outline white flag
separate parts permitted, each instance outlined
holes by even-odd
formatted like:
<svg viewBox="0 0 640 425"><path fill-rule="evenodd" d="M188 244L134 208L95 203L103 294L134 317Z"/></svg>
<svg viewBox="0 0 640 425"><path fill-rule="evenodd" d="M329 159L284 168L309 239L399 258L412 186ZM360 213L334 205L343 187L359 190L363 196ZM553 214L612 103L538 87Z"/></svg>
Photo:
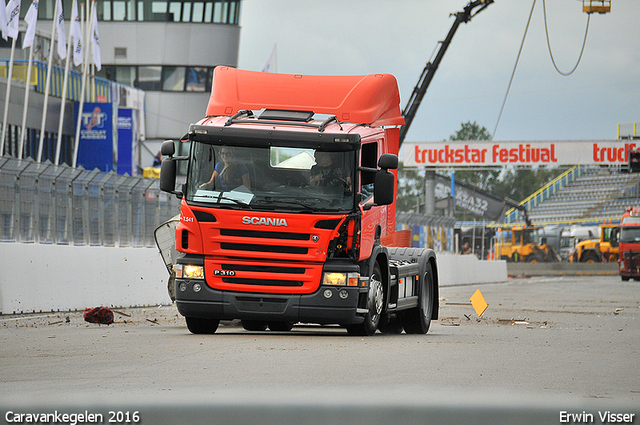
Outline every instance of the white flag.
<svg viewBox="0 0 640 425"><path fill-rule="evenodd" d="M2 36L4 40L7 40L8 38L7 32L8 30L7 22L6 7L1 7L5 4L4 3L0 4L0 31L2 32Z"/></svg>
<svg viewBox="0 0 640 425"><path fill-rule="evenodd" d="M6 7L7 27L6 35L14 39L18 38L19 30L19 21L21 1L19 0L10 0Z"/></svg>
<svg viewBox="0 0 640 425"><path fill-rule="evenodd" d="M65 59L67 49L65 35L64 12L62 2L61 0L57 0L57 4L58 12L56 28L58 39L57 37L58 47L58 54L61 59Z"/></svg>
<svg viewBox="0 0 640 425"><path fill-rule="evenodd" d="M36 26L38 15L38 7L39 3L38 0L34 0L29 8L25 17L25 21L27 25L27 30L24 37L22 49L32 46L35 38L35 34Z"/></svg>
<svg viewBox="0 0 640 425"><path fill-rule="evenodd" d="M77 2L74 0L72 6L72 12L70 33L73 38L73 60L75 66L79 66L83 62L82 45L82 33L80 23L80 17L78 13Z"/></svg>
<svg viewBox="0 0 640 425"><path fill-rule="evenodd" d="M271 53L263 65L261 69L261 72L276 72L276 46L275 44L273 49Z"/></svg>
<svg viewBox="0 0 640 425"><path fill-rule="evenodd" d="M96 8L93 6L92 21L92 40L91 40L93 51L93 61L95 65L97 70L100 71L101 69L101 61L99 41L98 23L97 16Z"/></svg>

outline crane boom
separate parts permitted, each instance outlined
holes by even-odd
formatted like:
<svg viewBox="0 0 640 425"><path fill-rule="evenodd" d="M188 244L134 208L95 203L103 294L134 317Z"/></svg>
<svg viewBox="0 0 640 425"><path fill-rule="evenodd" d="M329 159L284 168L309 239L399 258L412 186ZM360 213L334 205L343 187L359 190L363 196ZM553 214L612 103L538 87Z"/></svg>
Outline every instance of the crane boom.
<svg viewBox="0 0 640 425"><path fill-rule="evenodd" d="M495 0L476 0L468 3L463 10L455 13L455 20L445 39L439 43L440 46L433 61L428 62L423 70L419 80L414 89L409 100L402 113L405 119L405 123L400 129L399 143L401 146L430 83L433 78L438 67L457 29L461 23L467 23L473 17L490 5ZM474 14L473 10L479 6L479 8Z"/></svg>

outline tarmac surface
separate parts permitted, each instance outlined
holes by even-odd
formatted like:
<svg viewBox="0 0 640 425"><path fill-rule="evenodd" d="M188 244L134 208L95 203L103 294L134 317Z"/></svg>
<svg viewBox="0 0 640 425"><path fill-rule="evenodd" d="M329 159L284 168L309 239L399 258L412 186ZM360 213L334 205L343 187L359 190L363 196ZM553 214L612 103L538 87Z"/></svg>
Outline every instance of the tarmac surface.
<svg viewBox="0 0 640 425"><path fill-rule="evenodd" d="M305 412L322 404L344 409L344 400L351 400L350 406L368 409L369 403L388 408L379 418L387 418L388 411L404 404L417 415L425 409L443 409L443 418L472 423L478 409L493 413L493 423L531 413L536 420L527 423L561 423L560 411L585 412L594 416L590 423L610 423L598 420L600 410L640 415L640 282L622 282L618 276L511 278L507 283L445 287L440 288L440 316L426 335L376 335L367 338L348 336L344 329L331 326L299 325L289 332L247 332L236 322L223 322L215 335L191 335L174 306L166 306L115 310L115 323L109 326L85 323L80 311L0 317L0 393L4 394L0 414L19 407L59 408L72 400L71 409L114 407L145 410L146 417L163 418L158 406L173 406L178 413L186 405L176 400L190 400L194 420L220 404L242 410L251 404L291 412L303 404ZM479 318L469 300L479 288L489 306ZM272 423L298 423L299 416L283 417L275 415ZM415 423L412 415L401 423Z"/></svg>

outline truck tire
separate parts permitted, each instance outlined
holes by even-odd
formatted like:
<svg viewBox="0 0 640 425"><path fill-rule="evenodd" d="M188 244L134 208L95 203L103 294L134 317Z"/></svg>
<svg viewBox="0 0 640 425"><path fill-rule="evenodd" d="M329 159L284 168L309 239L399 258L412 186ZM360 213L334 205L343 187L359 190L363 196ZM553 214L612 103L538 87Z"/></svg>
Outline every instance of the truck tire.
<svg viewBox="0 0 640 425"><path fill-rule="evenodd" d="M187 327L191 333L196 334L214 334L218 327L219 323L219 319L207 319L192 317L185 317Z"/></svg>
<svg viewBox="0 0 640 425"><path fill-rule="evenodd" d="M407 334L427 334L433 315L434 280L432 264L428 261L425 261L424 268L420 268L423 273L419 289L418 300L418 306L401 314L401 319L404 329Z"/></svg>
<svg viewBox="0 0 640 425"><path fill-rule="evenodd" d="M349 335L364 336L370 336L374 334L378 327L383 310L385 297L384 288L381 271L377 261L369 280L369 288L367 304L369 311L364 318L364 322L360 324L350 325L347 326L347 331Z"/></svg>

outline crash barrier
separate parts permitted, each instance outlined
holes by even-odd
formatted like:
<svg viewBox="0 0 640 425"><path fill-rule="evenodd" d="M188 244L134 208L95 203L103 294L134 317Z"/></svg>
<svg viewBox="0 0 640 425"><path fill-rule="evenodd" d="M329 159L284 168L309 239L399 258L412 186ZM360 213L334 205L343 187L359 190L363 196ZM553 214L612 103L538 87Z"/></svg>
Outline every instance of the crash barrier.
<svg viewBox="0 0 640 425"><path fill-rule="evenodd" d="M169 275L158 248L108 247L94 247L44 244L0 243L0 255L8 266L0 276L0 314L13 314L83 310L90 307L134 307L172 304L167 291ZM506 261L481 261L472 255L457 255L446 253L438 253L439 281L442 286L503 282L507 280Z"/></svg>
<svg viewBox="0 0 640 425"><path fill-rule="evenodd" d="M540 263L510 262L506 264L509 277L555 276L581 276L618 275L618 262L606 263L574 263L562 262Z"/></svg>
<svg viewBox="0 0 640 425"><path fill-rule="evenodd" d="M171 304L167 289L169 275L158 250L154 248L112 247L96 247L42 244L0 243L0 256L7 266L5 272L0 274L0 314L12 314L83 310L90 307L135 307Z"/></svg>
<svg viewBox="0 0 640 425"><path fill-rule="evenodd" d="M503 260L492 261L480 260L474 255L460 255L447 252L437 252L439 282L440 286L450 286L485 283L496 283L508 281L507 268L507 262Z"/></svg>
<svg viewBox="0 0 640 425"><path fill-rule="evenodd" d="M432 389L425 386L396 385L383 391L372 386L290 387L285 389L272 384L262 388L225 388L221 390L199 391L171 391L172 395L156 393L128 391L126 395L102 395L98 392L68 395L56 394L41 394L37 397L9 393L0 400L0 410L6 423L25 423L25 414L57 414L62 419L64 414L66 423L77 422L80 414L87 415L83 420L90 423L125 422L164 425L183 423L287 425L310 424L331 424L406 425L425 424L506 425L517 424L556 425L560 423L636 423L640 413L639 403L628 400L608 400L588 399L568 394L552 394L548 392L530 392L483 387L476 390L457 388Z"/></svg>
<svg viewBox="0 0 640 425"><path fill-rule="evenodd" d="M6 156L0 159L0 242L17 242L62 245L79 245L125 247L155 247L154 229L179 211L179 201L176 197L160 191L158 180L85 169L81 167L73 168L66 165L54 165L49 162L38 163L29 158L21 160Z"/></svg>

